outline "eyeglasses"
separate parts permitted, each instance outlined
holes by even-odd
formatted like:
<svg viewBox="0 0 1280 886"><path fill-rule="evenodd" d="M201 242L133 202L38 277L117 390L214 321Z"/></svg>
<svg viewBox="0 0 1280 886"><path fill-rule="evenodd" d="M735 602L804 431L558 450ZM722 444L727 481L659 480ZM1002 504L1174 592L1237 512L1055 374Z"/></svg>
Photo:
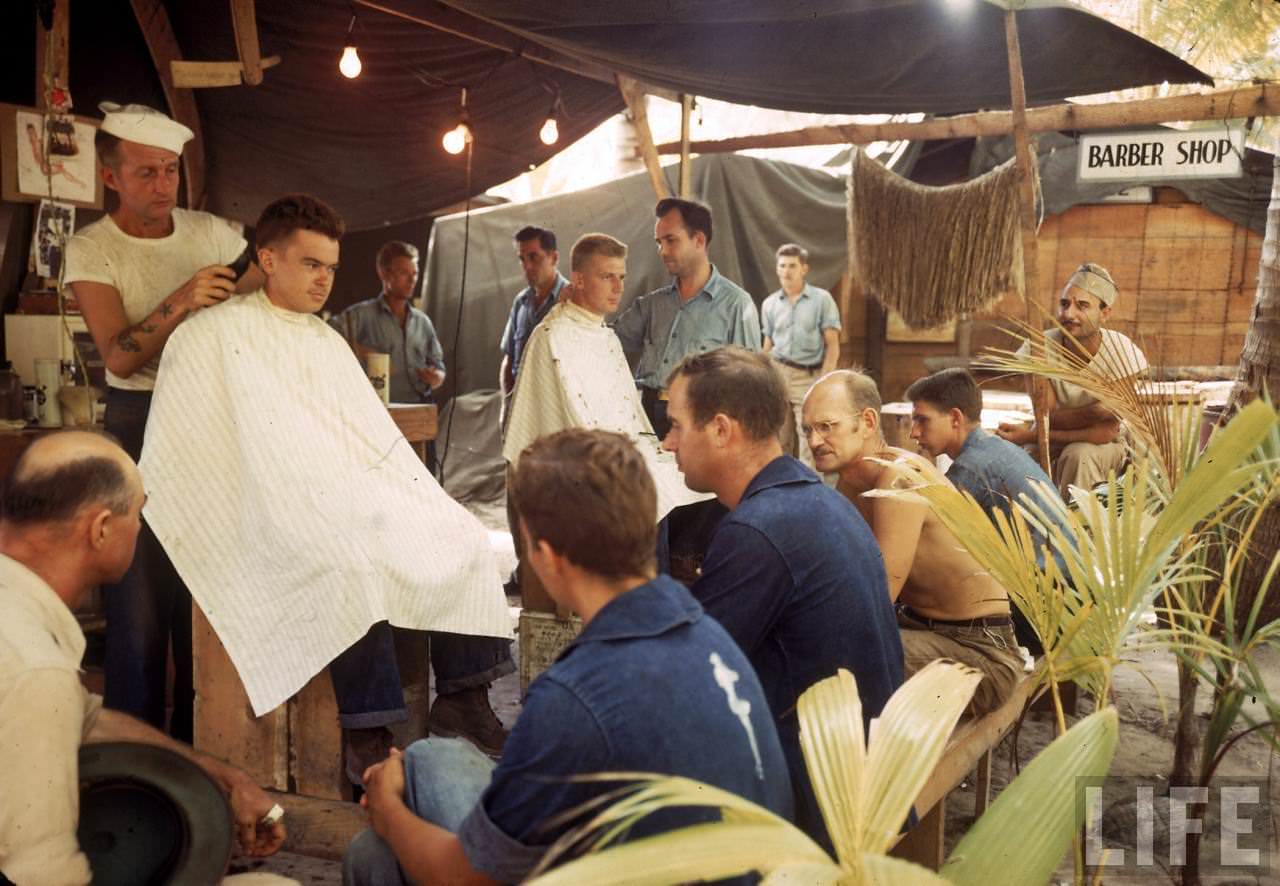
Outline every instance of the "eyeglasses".
<svg viewBox="0 0 1280 886"><path fill-rule="evenodd" d="M812 425L801 425L801 433L807 438L811 433L815 432L824 439L829 438L832 433L843 423L843 420L820 421Z"/></svg>

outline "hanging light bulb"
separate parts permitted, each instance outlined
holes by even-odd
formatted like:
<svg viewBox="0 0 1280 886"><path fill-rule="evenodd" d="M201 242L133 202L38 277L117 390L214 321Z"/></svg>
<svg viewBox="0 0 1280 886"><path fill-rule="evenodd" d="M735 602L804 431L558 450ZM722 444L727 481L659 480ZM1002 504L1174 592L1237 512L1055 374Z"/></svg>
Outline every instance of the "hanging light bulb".
<svg viewBox="0 0 1280 886"><path fill-rule="evenodd" d="M469 125L469 116L467 108L467 90L464 86L461 91L461 99L459 116L457 125L445 133L442 139L442 144L446 152L455 155L462 153L473 141L473 134Z"/></svg>
<svg viewBox="0 0 1280 886"><path fill-rule="evenodd" d="M554 115L549 115L545 121L539 132L539 137L542 143L549 146L554 144L558 141L559 137L558 123Z"/></svg>
<svg viewBox="0 0 1280 886"><path fill-rule="evenodd" d="M347 45L344 49L338 66L341 73L349 79L354 79L358 77L362 70L362 63L359 57L356 46L352 45Z"/></svg>
<svg viewBox="0 0 1280 886"><path fill-rule="evenodd" d="M352 14L347 31L344 49L338 65L340 73L348 79L355 79L360 75L363 66L358 54L353 35L353 31L356 20L353 6Z"/></svg>
<svg viewBox="0 0 1280 886"><path fill-rule="evenodd" d="M464 122L459 122L454 128L446 132L442 139L442 145L447 152L454 155L462 153L473 139L472 133L469 126Z"/></svg>

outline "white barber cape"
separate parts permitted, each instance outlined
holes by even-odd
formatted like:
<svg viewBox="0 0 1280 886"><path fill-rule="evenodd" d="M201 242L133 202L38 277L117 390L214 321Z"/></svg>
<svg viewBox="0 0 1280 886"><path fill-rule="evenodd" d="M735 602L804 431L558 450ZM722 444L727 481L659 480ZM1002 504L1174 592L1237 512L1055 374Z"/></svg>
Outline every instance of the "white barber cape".
<svg viewBox="0 0 1280 886"><path fill-rule="evenodd" d="M200 312L177 327L163 351L140 464L148 499L144 515L221 640L241 676L256 716L275 708L382 619L400 627L510 638L511 624L498 570L484 526L444 492L400 433L345 341L319 318L278 308L261 291Z"/></svg>
<svg viewBox="0 0 1280 886"><path fill-rule="evenodd" d="M672 508L711 498L709 494L695 493L686 487L673 455L663 450L642 407L640 397L616 333L604 325L604 318L566 300L556 304L531 334L521 360L503 452L505 460L515 466L522 451L539 437L572 427L617 431L630 437L644 457L657 487L657 516L660 521Z"/></svg>

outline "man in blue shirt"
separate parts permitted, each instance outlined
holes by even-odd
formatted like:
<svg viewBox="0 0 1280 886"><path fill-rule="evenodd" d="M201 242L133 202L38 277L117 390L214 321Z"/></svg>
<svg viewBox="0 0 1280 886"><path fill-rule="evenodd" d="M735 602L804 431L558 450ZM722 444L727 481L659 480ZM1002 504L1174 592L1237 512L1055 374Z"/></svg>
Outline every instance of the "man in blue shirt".
<svg viewBox="0 0 1280 886"><path fill-rule="evenodd" d="M737 345L756 352L761 346L759 314L750 296L741 287L725 279L709 261L708 249L712 236L712 216L709 208L699 202L667 197L656 204L655 238L664 265L673 278L669 285L637 298L614 323L613 327L635 369L636 382L641 391L643 406L659 439L668 433L666 381L683 358L725 345Z"/></svg>
<svg viewBox="0 0 1280 886"><path fill-rule="evenodd" d="M431 320L412 304L419 272L419 254L417 248L403 241L388 241L378 250L375 269L382 284L382 291L375 297L352 305L330 319L330 325L351 343L362 357L372 352L389 354L391 367L390 384L390 401L396 403L432 403L432 392L443 384L446 374L443 350Z"/></svg>
<svg viewBox="0 0 1280 886"><path fill-rule="evenodd" d="M514 298L500 342L503 357L500 373L500 388L504 397L504 416L508 412L523 351L532 331L557 301L561 290L569 281L557 271L558 255L556 236L552 231L527 225L515 234L517 253L528 286Z"/></svg>
<svg viewBox="0 0 1280 886"><path fill-rule="evenodd" d="M804 396L816 379L835 369L839 359L841 319L831 292L806 283L809 267L807 250L792 242L777 248L776 257L776 272L782 288L766 298L761 307L762 329L764 337L763 350L775 360L786 384L795 420L789 419L783 424L783 447L792 455L797 456L811 468L815 464L807 441L798 433Z"/></svg>
<svg viewBox="0 0 1280 886"><path fill-rule="evenodd" d="M464 745L432 738L415 744L365 773L367 805L373 828L355 839L344 857L345 884L519 882L527 877L558 837L593 814L564 815L618 788L618 782L576 782L573 776L613 772L648 772L686 776L740 795L785 817L791 816L791 792L786 763L760 684L740 648L679 584L654 570L656 492L643 458L626 436L573 428L540 438L522 452L511 488L529 561L552 597L582 616L584 631L533 684L497 767ZM667 812L639 824L635 837L706 819L706 812Z"/></svg>
<svg viewBox="0 0 1280 886"><path fill-rule="evenodd" d="M927 454L935 458L945 453L953 460L945 475L955 486L971 494L990 516L997 510L1011 516L1014 502L1024 495L1032 501L1040 501L1043 495L1057 495L1056 488L1038 463L1023 448L986 431L981 426L982 397L976 381L966 369L952 367L915 381L906 391L906 398L912 402L911 436ZM1013 611L1014 627L1019 642L1037 654L1042 650L1041 644L1023 615L1015 607ZM1030 525L1041 568L1048 542L1043 532ZM1059 527L1070 536L1070 529L1060 522Z"/></svg>
<svg viewBox="0 0 1280 886"><path fill-rule="evenodd" d="M728 511L712 537L692 593L741 646L757 671L775 719L796 791L796 821L808 834L830 846L800 749L796 702L805 689L845 667L856 677L866 722L877 715L903 680L903 653L880 553L869 527L848 500L823 484L817 475L782 452L777 433L790 411L783 382L767 356L728 346L684 359L671 378L669 410L672 425L663 446L674 453L690 489L713 492Z"/></svg>

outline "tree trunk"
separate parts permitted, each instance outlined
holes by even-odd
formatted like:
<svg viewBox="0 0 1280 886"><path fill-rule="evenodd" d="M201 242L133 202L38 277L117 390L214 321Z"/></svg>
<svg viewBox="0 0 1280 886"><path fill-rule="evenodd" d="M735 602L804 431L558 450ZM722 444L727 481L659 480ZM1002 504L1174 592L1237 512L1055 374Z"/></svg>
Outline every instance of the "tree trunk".
<svg viewBox="0 0 1280 886"><path fill-rule="evenodd" d="M1255 301L1227 414L1231 415L1266 389L1274 401L1280 401L1280 152L1273 162L1273 180ZM1246 617L1272 558L1280 545L1280 503L1273 502L1262 517L1253 537L1249 555L1243 566L1241 591L1236 608L1238 620ZM1259 625L1280 617L1280 588L1269 595L1260 615Z"/></svg>
<svg viewBox="0 0 1280 886"><path fill-rule="evenodd" d="M1197 783L1195 774L1198 770L1198 752L1200 748L1200 731L1195 712L1195 704L1199 682L1198 675L1188 662L1178 659L1177 663L1179 698L1179 708L1176 720L1173 767L1169 780L1171 785L1189 785Z"/></svg>

